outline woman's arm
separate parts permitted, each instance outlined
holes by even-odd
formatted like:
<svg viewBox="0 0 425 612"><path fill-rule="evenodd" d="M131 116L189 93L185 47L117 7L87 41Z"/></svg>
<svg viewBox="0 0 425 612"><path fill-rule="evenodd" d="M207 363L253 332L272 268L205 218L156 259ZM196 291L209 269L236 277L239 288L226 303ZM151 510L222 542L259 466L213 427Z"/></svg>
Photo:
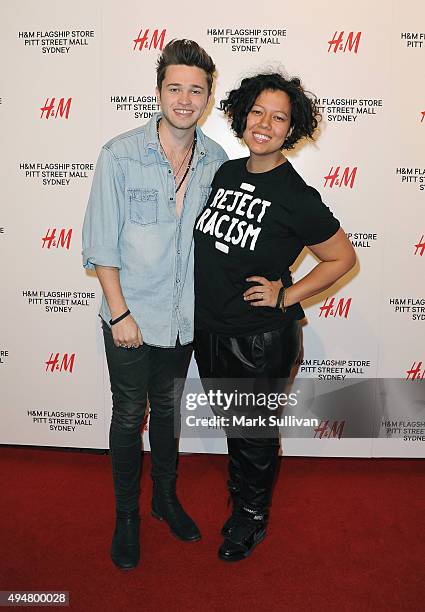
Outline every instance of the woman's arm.
<svg viewBox="0 0 425 612"><path fill-rule="evenodd" d="M306 247L311 250L313 254L321 260L309 273L285 291L285 306L289 306L306 299L319 293L330 286L350 270L356 264L356 255L353 247L343 230L340 227L337 232L330 238L324 242Z"/></svg>
<svg viewBox="0 0 425 612"><path fill-rule="evenodd" d="M319 293L330 286L350 270L356 264L356 256L353 246L340 227L337 232L329 239L319 244L307 246L321 261L308 274L285 290L284 305L287 307ZM244 293L244 299L251 302L251 306L276 306L279 290L282 285L281 281L269 281L263 277L253 276L246 279L260 284L250 288ZM258 299L262 293L262 299Z"/></svg>

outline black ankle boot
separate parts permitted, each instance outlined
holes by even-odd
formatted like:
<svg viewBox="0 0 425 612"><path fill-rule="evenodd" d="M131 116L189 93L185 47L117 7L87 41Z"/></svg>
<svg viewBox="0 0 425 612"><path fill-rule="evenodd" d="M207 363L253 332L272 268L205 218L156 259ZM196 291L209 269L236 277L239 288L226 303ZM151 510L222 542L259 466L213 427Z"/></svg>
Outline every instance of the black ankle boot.
<svg viewBox="0 0 425 612"><path fill-rule="evenodd" d="M111 548L111 559L116 566L124 570L136 568L140 558L139 529L140 522L139 511L136 510L131 512L125 512L117 511L115 532L113 536Z"/></svg>
<svg viewBox="0 0 425 612"><path fill-rule="evenodd" d="M200 531L192 519L187 514L184 510L179 501L176 494L176 480L170 481L158 481L154 482L152 504L152 516L160 520L165 520L170 528L171 532L178 538L184 541L194 542L201 538Z"/></svg>
<svg viewBox="0 0 425 612"><path fill-rule="evenodd" d="M221 533L223 537L228 537L228 536L234 527L236 523L236 517L241 504L239 495L240 495L239 488L237 484L230 480L229 479L228 483L229 497L229 504L232 503L232 512L230 516L225 523L222 528Z"/></svg>
<svg viewBox="0 0 425 612"><path fill-rule="evenodd" d="M265 538L267 526L267 514L259 512L246 506L241 506L235 516L234 525L229 534L225 539L218 552L219 558L225 561L239 561L249 556L257 545Z"/></svg>

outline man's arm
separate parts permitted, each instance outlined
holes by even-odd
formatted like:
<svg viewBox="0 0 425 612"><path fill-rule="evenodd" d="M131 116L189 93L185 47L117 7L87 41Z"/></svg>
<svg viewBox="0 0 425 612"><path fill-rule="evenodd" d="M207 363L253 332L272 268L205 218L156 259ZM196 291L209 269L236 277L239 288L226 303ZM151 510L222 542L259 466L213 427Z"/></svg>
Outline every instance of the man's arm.
<svg viewBox="0 0 425 612"><path fill-rule="evenodd" d="M122 291L119 276L118 268L95 265L96 272L111 313L111 319L117 318L128 310ZM136 348L143 344L143 339L140 329L131 314L121 321L111 327L114 343L118 347L122 345L128 346L132 346Z"/></svg>
<svg viewBox="0 0 425 612"><path fill-rule="evenodd" d="M121 266L121 256L118 244L119 236L124 220L125 197L124 192L124 175L118 160L107 147L103 147L97 163L83 226L82 236L83 242L83 266L88 269L95 269L113 319L117 318L128 310L122 291L119 276L119 270ZM133 318L130 314L118 323L111 327L115 346L140 346L143 342L141 332Z"/></svg>

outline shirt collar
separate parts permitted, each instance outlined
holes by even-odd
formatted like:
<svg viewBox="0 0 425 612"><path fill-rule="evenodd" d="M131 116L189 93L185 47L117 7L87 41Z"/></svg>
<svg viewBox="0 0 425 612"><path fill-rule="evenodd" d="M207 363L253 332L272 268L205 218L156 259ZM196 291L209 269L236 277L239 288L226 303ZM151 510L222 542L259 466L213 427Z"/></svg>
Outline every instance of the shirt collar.
<svg viewBox="0 0 425 612"><path fill-rule="evenodd" d="M162 117L162 113L158 112L153 115L150 120L146 123L145 128L145 144L146 152L148 152L148 149L153 149L159 151L159 142L157 132L157 121ZM205 137L201 129L196 125L196 131L197 139L196 150L199 156L203 158L207 155Z"/></svg>

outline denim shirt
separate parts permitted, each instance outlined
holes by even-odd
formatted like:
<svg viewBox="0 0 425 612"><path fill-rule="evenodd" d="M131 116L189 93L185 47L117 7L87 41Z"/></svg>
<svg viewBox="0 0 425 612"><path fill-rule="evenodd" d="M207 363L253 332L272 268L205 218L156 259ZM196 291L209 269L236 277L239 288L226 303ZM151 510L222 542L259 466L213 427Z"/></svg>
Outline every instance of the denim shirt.
<svg viewBox="0 0 425 612"><path fill-rule="evenodd" d="M144 341L148 344L161 347L175 347L177 335L182 345L193 341L194 313L193 264L193 229L195 221L207 201L214 173L228 157L222 148L196 128L197 141L180 217L176 213L176 198L175 183L171 166L159 146L156 125L161 113L157 113L143 126L115 137L102 148L97 164L83 226L83 267L92 269L97 265L118 268L122 290L127 305L141 330ZM99 315L106 321L112 318L104 295Z"/></svg>

